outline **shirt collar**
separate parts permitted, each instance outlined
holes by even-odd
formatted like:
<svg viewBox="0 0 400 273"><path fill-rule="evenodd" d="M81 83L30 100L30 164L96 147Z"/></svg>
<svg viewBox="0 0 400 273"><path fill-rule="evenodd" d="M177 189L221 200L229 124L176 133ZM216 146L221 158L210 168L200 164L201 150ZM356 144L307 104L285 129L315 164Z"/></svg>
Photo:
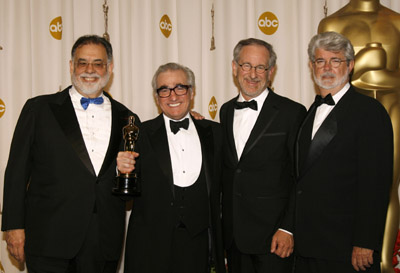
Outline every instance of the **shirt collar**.
<svg viewBox="0 0 400 273"><path fill-rule="evenodd" d="M180 121L186 119L184 118L188 118L189 120L189 124L188 131L191 127L191 125L193 122L189 113L189 111L183 118L179 120L175 120L170 118L163 113L164 122L167 129L167 133L168 132L172 134L171 130L169 130L169 124L170 120L175 121Z"/></svg>
<svg viewBox="0 0 400 273"><path fill-rule="evenodd" d="M350 84L348 83L346 83L342 89L334 95L332 97L335 102L336 105L339 101L349 89L350 88Z"/></svg>
<svg viewBox="0 0 400 273"><path fill-rule="evenodd" d="M269 91L267 87L261 94L254 98L252 98L248 101L254 100L256 101L258 106L258 110L256 111L260 111L261 110L264 103L269 93ZM241 92L240 92L239 96L237 100L239 102L244 102L245 100Z"/></svg>
<svg viewBox="0 0 400 273"><path fill-rule="evenodd" d="M70 98L71 96L71 101L77 105L79 104L80 106L80 101L83 96L79 93L73 85L72 86L69 90ZM105 96L103 91L99 97L103 97L104 101L105 102L101 105L107 105L111 104L110 99L106 96ZM77 107L76 105L75 107Z"/></svg>
<svg viewBox="0 0 400 273"><path fill-rule="evenodd" d="M79 93L73 85L72 85L69 91L70 93L71 98L78 99L76 100L80 101L80 99L85 96L83 96ZM103 91L99 97L103 97L103 99L107 98L105 97Z"/></svg>

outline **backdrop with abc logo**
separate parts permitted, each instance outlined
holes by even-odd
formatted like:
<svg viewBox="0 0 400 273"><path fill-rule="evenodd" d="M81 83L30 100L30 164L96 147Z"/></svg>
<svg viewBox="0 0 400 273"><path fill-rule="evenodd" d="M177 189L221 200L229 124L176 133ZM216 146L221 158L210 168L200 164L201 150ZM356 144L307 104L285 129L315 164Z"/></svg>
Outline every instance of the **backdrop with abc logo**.
<svg viewBox="0 0 400 273"><path fill-rule="evenodd" d="M276 75L272 84L275 92L297 101L309 107L315 95L308 65L307 46L310 39L316 32L318 24L324 16L324 6L327 1L328 15L347 4L349 0L201 0L108 0L108 30L114 50L115 69L109 89L110 94L134 111L145 121L159 114L152 95L151 82L153 74L159 65L172 61L181 63L189 67L195 72L197 84L194 109L209 118L218 121L219 108L223 103L238 94L231 73L232 50L240 39L254 37L262 39L273 44L278 55ZM69 63L71 46L79 36L92 33L102 35L105 29L103 6L105 0L0 0L0 96L0 202L2 197L4 170L6 166L11 138L22 107L26 100L34 96L56 92L70 85ZM18 266L8 254L4 240L0 240L0 260L7 273L24 272L24 267ZM400 13L400 0L381 0L382 4Z"/></svg>

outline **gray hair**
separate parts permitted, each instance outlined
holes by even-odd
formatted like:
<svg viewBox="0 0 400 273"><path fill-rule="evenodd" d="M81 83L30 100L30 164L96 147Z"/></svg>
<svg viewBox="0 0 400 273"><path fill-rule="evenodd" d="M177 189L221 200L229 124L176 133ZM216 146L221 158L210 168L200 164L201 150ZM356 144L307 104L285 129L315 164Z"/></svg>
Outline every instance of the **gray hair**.
<svg viewBox="0 0 400 273"><path fill-rule="evenodd" d="M270 56L269 59L268 67L274 67L276 63L277 56L273 49L272 45L262 40L254 38L247 38L249 39L244 39L238 42L233 51L233 58L236 63L240 62L239 61L239 58L241 51L244 46L253 45L257 45L265 47L269 53Z"/></svg>
<svg viewBox="0 0 400 273"><path fill-rule="evenodd" d="M308 53L310 61L313 62L315 61L315 52L317 48L332 52L342 52L347 60L348 65L350 61L354 60L355 56L354 49L350 41L344 36L336 32L326 32L315 35L310 41L308 47Z"/></svg>
<svg viewBox="0 0 400 273"><path fill-rule="evenodd" d="M171 71L182 71L186 74L187 84L189 85L193 88L195 88L195 76L192 70L187 67L177 63L171 62L160 66L155 73L152 79L152 87L154 92L156 92L157 86L157 79L160 74L164 72Z"/></svg>

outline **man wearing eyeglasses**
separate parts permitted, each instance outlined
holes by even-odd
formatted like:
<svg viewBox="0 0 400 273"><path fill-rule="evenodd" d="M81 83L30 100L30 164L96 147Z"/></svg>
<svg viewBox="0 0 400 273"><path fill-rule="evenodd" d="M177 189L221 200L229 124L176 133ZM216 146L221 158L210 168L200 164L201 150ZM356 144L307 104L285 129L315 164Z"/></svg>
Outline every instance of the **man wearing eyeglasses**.
<svg viewBox="0 0 400 273"><path fill-rule="evenodd" d="M10 151L9 159L5 173L2 225L10 254L21 263L25 260L29 273L42 272L79 272L83 273L116 272L122 249L125 224L125 202L111 193L116 165L115 158L121 144L123 126L127 124L129 115L136 116L124 106L110 97L103 89L108 82L113 69L113 59L111 43L96 35L81 36L72 47L70 66L72 85L59 93L35 97L27 101L22 111L16 127Z"/></svg>
<svg viewBox="0 0 400 273"><path fill-rule="evenodd" d="M349 40L337 32L326 32L312 37L308 47L309 63L315 83L318 87L319 94L309 110L300 130L297 142L297 173L295 235L296 260L295 273L346 273L362 271L369 272L380 272L380 255L393 168L393 133L390 119L384 107L376 100L356 92L349 82L349 76L354 66L354 50Z"/></svg>
<svg viewBox="0 0 400 273"><path fill-rule="evenodd" d="M119 152L117 160L119 170L123 173L131 172L135 166L142 186L142 195L134 199L132 213L130 218L126 244L125 273L206 273L213 267L219 273L225 272L223 253L220 217L220 202L221 136L219 124L206 120L194 120L189 113L194 95L195 83L194 73L187 67L174 63L168 63L159 67L153 78L152 84L156 101L162 112L159 116L142 124L138 145L139 158L136 165L137 153Z"/></svg>
<svg viewBox="0 0 400 273"><path fill-rule="evenodd" d="M234 49L232 65L233 74L239 86L239 95L226 103L221 108L220 117L223 133L223 221L224 241L228 256L228 266L229 272L238 273L278 273L291 272L293 263L293 204L289 203L289 196L294 187L294 144L297 131L306 112L305 107L277 94L269 88L275 68L276 55L271 45L262 40L250 38L239 42Z"/></svg>

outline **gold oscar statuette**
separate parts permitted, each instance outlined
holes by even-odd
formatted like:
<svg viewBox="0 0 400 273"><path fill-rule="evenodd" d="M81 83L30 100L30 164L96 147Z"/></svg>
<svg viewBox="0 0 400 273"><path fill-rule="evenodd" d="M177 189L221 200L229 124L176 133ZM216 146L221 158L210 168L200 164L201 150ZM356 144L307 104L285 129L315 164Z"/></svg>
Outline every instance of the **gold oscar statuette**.
<svg viewBox="0 0 400 273"><path fill-rule="evenodd" d="M130 173L119 173L116 178L116 185L112 191L114 194L121 195L129 195L136 196L140 195L141 191L141 187L140 183L137 178L137 175L134 171ZM139 133L139 129L134 123L135 119L134 116L129 116L129 123L123 129L124 147L124 151L134 152L136 143Z"/></svg>

